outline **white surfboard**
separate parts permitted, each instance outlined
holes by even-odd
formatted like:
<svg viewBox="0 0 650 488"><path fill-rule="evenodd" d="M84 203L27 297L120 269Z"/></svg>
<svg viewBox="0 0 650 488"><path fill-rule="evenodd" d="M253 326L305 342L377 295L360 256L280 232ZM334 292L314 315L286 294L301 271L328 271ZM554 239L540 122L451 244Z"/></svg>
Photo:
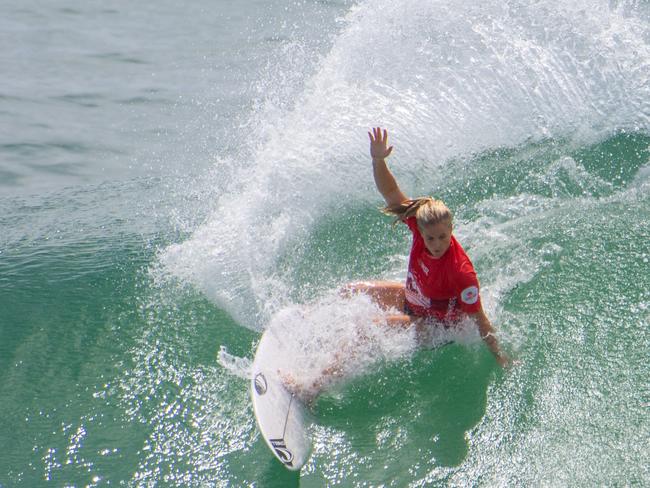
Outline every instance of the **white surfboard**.
<svg viewBox="0 0 650 488"><path fill-rule="evenodd" d="M280 337L271 328L263 334L257 349L252 368L251 391L253 407L259 429L265 441L275 456L290 470L299 470L306 462L311 452L312 444L307 429L307 414L305 406L297 397L286 390L278 376L277 367L278 359L291 352L285 350Z"/></svg>

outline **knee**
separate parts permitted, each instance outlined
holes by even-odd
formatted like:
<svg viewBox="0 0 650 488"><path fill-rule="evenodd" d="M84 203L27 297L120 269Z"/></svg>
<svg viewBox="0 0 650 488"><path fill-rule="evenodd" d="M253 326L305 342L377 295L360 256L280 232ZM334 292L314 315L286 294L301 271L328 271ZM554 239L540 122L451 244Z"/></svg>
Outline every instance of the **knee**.
<svg viewBox="0 0 650 488"><path fill-rule="evenodd" d="M366 293L372 288L372 284L367 282L353 282L343 285L339 290L339 295L343 297L348 298L354 295L361 293Z"/></svg>

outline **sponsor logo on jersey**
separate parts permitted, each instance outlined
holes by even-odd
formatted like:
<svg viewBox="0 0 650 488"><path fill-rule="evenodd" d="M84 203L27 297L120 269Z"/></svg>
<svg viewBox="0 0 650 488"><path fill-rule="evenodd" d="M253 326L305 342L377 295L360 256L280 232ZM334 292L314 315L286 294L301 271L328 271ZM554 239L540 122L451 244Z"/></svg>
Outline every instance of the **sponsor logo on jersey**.
<svg viewBox="0 0 650 488"><path fill-rule="evenodd" d="M466 304L470 305L474 304L478 301L479 297L479 289L475 286L471 286L461 291L461 300Z"/></svg>
<svg viewBox="0 0 650 488"><path fill-rule="evenodd" d="M423 294L418 285L412 274L408 272L406 285L405 288L405 294L407 301L415 305L422 307L427 308L431 306L431 300Z"/></svg>

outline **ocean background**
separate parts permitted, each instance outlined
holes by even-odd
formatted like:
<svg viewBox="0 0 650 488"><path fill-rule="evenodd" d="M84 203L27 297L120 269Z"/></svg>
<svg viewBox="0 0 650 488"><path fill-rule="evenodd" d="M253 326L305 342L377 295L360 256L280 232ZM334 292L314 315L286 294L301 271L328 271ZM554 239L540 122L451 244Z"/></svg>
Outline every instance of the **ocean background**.
<svg viewBox="0 0 650 488"><path fill-rule="evenodd" d="M301 486L305 487L544 486L649 486L650 476L650 5L646 1L558 0L461 1L215 0L140 2L86 0L25 1L0 3L0 380L0 486ZM378 313L364 297L340 298L336 289L353 280L404 279L410 235L377 211L382 202L372 180L366 131L377 124L388 128L394 151L388 162L406 194L442 197L455 213L455 233L475 264L482 286L482 299L504 349L521 364L503 372L470 326L445 347L418 349L408 331L390 331L375 323ZM294 376L306 378L343 349L349 376L328 388L312 408L314 453L300 473L290 473L275 460L257 432L249 396L248 369L262 331L269 326L285 328Z"/></svg>

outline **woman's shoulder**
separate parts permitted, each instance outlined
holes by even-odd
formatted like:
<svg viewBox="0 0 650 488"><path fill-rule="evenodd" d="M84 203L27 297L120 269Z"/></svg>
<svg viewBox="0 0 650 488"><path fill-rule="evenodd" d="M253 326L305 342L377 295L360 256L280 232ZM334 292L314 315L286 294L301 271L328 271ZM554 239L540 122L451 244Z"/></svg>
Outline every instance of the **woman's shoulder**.
<svg viewBox="0 0 650 488"><path fill-rule="evenodd" d="M451 246L453 250L454 266L455 271L460 275L476 275L476 273L472 262L460 243L456 239L452 234L452 242Z"/></svg>
<svg viewBox="0 0 650 488"><path fill-rule="evenodd" d="M412 216L405 219L402 219L402 222L408 226L410 230L414 232L418 231L417 220L415 216Z"/></svg>

